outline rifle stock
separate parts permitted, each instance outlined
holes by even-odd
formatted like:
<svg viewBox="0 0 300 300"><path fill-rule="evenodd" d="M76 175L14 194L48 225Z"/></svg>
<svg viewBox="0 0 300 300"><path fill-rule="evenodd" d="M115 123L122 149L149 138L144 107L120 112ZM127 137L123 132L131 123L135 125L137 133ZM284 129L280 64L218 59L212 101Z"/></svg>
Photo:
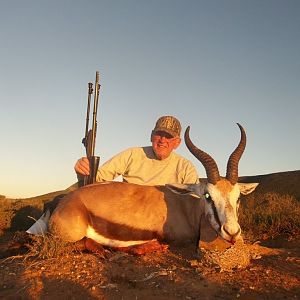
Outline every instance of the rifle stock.
<svg viewBox="0 0 300 300"><path fill-rule="evenodd" d="M99 73L100 72L96 71L95 88L95 92L93 89L93 85L90 81L88 84L88 99L86 117L85 137L82 139L82 143L83 143L86 150L86 155L89 161L90 170L90 174L88 176L84 176L83 182L79 182L79 186L83 186L94 183L96 182L96 178L98 167L99 167L100 157L95 155L96 136L97 130L97 114L99 97L100 87L99 81L100 79ZM94 92L93 110L93 114L92 127L93 128L89 129L89 119L90 113L91 99L93 92Z"/></svg>

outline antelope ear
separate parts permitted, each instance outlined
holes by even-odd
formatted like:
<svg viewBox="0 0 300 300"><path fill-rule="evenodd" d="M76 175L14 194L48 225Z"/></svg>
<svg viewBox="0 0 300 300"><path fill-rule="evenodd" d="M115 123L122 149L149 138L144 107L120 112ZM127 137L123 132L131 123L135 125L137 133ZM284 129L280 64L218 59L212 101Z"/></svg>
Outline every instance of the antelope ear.
<svg viewBox="0 0 300 300"><path fill-rule="evenodd" d="M240 190L241 194L246 195L252 193L256 188L259 184L260 183L238 183Z"/></svg>
<svg viewBox="0 0 300 300"><path fill-rule="evenodd" d="M173 191L174 193L181 194L193 194L199 196L197 197L202 196L205 185L206 184L200 183L196 184L166 184L166 187Z"/></svg>

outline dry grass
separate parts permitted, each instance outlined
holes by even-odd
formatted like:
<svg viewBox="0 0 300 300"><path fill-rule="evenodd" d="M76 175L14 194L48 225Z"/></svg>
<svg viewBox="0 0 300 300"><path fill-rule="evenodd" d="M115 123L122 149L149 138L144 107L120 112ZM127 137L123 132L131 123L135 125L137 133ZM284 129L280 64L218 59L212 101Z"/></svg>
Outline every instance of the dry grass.
<svg viewBox="0 0 300 300"><path fill-rule="evenodd" d="M80 250L76 244L63 241L59 238L50 234L42 236L32 236L32 242L27 245L29 249L25 256L26 259L30 257L44 259L59 258L66 255L68 253L76 252L80 253Z"/></svg>
<svg viewBox="0 0 300 300"><path fill-rule="evenodd" d="M292 195L282 195L270 192L265 194L254 194L246 199L241 206L239 218L241 226L245 235L254 239L269 238L275 238L279 236L284 236L290 238L300 234L300 204Z"/></svg>

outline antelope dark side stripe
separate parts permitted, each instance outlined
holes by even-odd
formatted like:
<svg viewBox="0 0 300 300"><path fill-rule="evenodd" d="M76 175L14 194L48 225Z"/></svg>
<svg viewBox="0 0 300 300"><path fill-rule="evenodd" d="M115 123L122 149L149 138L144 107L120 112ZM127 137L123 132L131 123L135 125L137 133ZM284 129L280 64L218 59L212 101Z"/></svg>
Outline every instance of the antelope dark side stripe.
<svg viewBox="0 0 300 300"><path fill-rule="evenodd" d="M121 241L129 241L146 240L144 241L155 239L161 240L163 237L156 232L144 229L139 229L129 226L122 224L114 223L106 219L91 214L91 225L95 231L100 235L108 239L113 239Z"/></svg>

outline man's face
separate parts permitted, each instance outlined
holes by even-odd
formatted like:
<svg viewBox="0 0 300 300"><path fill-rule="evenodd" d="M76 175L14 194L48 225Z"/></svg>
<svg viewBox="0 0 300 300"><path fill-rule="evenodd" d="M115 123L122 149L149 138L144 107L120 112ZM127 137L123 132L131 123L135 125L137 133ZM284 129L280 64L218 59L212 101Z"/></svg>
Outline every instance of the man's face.
<svg viewBox="0 0 300 300"><path fill-rule="evenodd" d="M159 160L162 160L166 158L170 155L172 151L178 147L181 141L180 137L172 137L170 134L163 131L158 131L156 132L152 132L151 138L152 146L153 149L156 156Z"/></svg>

